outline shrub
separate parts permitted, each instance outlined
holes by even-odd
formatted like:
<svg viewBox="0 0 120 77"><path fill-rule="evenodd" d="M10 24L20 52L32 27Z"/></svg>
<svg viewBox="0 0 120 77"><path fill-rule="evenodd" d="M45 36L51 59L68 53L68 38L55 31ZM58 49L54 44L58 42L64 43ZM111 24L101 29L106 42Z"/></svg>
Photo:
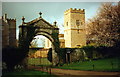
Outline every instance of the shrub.
<svg viewBox="0 0 120 77"><path fill-rule="evenodd" d="M26 54L22 52L22 50L18 48L14 47L11 47L9 46L2 49L2 61L6 63L7 70L11 71L14 70L15 65L16 65L22 61L25 57Z"/></svg>
<svg viewBox="0 0 120 77"><path fill-rule="evenodd" d="M58 54L56 52L52 52L52 48L50 48L48 54L47 54L47 58L50 62L52 62L53 65L58 65L59 64L59 58L58 57L59 57ZM54 56L53 56L54 55ZM53 57L53 58L52 58Z"/></svg>
<svg viewBox="0 0 120 77"><path fill-rule="evenodd" d="M95 52L96 48L93 46L89 45L87 46L83 46L82 48L85 52L87 56L89 59L93 59L93 53Z"/></svg>

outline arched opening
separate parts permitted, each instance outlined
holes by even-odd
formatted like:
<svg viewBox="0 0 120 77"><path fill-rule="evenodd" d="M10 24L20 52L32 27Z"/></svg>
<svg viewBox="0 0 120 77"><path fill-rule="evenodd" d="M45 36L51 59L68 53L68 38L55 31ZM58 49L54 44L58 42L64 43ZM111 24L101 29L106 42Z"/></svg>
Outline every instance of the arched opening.
<svg viewBox="0 0 120 77"><path fill-rule="evenodd" d="M44 36L50 40L52 44L52 65L55 65L60 61L55 59L59 56L58 55L57 53L59 53L59 38L58 40L59 29L56 25L56 24L53 25L44 20L41 16L40 17L32 21L26 23L26 21L25 23L23 18L23 22L22 25L19 26L19 47L23 52L25 54L25 58L29 52L29 48L31 45L32 40L35 40L36 39L35 36L40 35ZM41 57L40 54L39 57Z"/></svg>
<svg viewBox="0 0 120 77"><path fill-rule="evenodd" d="M53 42L53 39L48 35L44 32L45 33L40 32L38 33L36 33L36 35L31 42L29 46L28 61L28 65L32 65L43 66L47 66L54 65L52 64L54 63L47 58L51 58L52 60L53 56L52 54L53 52L55 48L53 47L55 47L52 42ZM48 52L50 52L51 54L48 55ZM52 53L50 51L50 49L52 49Z"/></svg>

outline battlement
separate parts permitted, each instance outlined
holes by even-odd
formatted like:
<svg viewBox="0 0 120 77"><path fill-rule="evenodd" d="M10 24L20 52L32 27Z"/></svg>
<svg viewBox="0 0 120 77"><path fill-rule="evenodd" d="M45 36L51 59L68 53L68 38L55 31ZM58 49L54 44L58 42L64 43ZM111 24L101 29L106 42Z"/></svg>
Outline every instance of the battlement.
<svg viewBox="0 0 120 77"><path fill-rule="evenodd" d="M16 19L10 19L12 18L9 19L7 18L8 21L12 21L16 22Z"/></svg>
<svg viewBox="0 0 120 77"><path fill-rule="evenodd" d="M16 22L16 19L7 18L7 14L4 14L4 16L2 16L2 19L9 21L13 21Z"/></svg>
<svg viewBox="0 0 120 77"><path fill-rule="evenodd" d="M73 8L75 9L71 8L67 10L63 13L65 14L70 13L83 13L84 14L85 13L85 9L79 9Z"/></svg>

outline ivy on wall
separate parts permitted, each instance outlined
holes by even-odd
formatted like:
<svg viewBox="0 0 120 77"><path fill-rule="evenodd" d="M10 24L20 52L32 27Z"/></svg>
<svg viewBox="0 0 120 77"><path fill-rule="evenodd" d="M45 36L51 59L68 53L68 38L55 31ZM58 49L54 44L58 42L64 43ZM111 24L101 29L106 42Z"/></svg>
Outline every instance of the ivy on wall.
<svg viewBox="0 0 120 77"><path fill-rule="evenodd" d="M54 40L53 44L54 44L56 52L57 54L59 51L59 47L60 49L59 45L60 47L59 39L58 35L60 34L56 32L53 32L52 35L51 35Z"/></svg>
<svg viewBox="0 0 120 77"><path fill-rule="evenodd" d="M35 36L37 32L34 32L39 28L32 26L34 25L28 25L26 26L21 26L20 29L21 29L19 35L19 46L22 50L24 54L26 54L25 58L27 56L29 51L29 47L30 43ZM58 57L59 55L59 47L60 49L59 44L59 37L58 39L59 31L58 30L50 29L52 30L52 34L48 36L50 36L54 39L53 40L52 42L55 48L55 52L58 53Z"/></svg>

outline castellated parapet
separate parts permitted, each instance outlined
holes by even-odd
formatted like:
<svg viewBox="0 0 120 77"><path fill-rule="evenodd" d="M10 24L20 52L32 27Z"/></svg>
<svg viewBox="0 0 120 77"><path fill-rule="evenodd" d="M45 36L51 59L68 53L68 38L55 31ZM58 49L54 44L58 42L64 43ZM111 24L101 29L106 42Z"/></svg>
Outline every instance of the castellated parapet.
<svg viewBox="0 0 120 77"><path fill-rule="evenodd" d="M8 19L7 17L7 20L13 22L11 21L16 22L16 19L12 19L10 18Z"/></svg>
<svg viewBox="0 0 120 77"><path fill-rule="evenodd" d="M2 16L2 20L4 20L7 24L8 20L10 22L16 23L16 19L14 18L15 19L9 18L8 19L7 14L4 14L4 16Z"/></svg>
<svg viewBox="0 0 120 77"><path fill-rule="evenodd" d="M65 14L70 13L78 13L85 14L85 9L79 9L73 8L75 9L71 8L67 10L63 13Z"/></svg>

